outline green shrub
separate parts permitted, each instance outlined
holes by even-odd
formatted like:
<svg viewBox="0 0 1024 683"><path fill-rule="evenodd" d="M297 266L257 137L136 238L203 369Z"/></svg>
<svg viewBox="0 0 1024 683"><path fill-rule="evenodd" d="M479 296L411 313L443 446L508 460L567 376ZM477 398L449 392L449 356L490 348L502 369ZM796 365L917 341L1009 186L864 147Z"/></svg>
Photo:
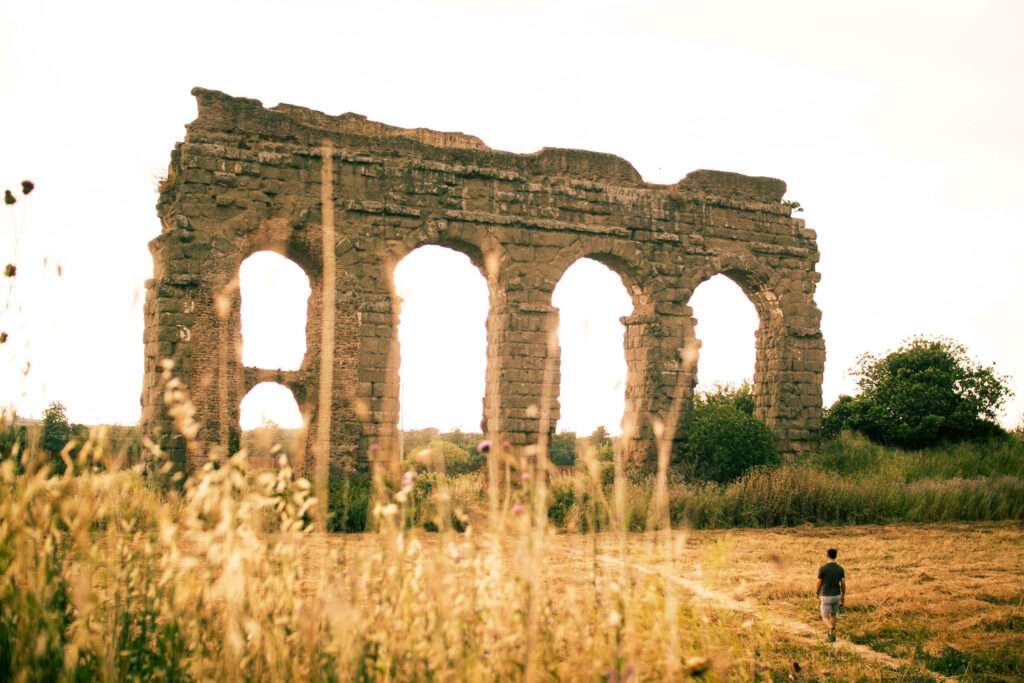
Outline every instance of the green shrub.
<svg viewBox="0 0 1024 683"><path fill-rule="evenodd" d="M550 501L548 507L548 516L549 520L559 527L564 527L570 513L576 502L575 492L572 486L564 482L552 483L550 491Z"/></svg>
<svg viewBox="0 0 1024 683"><path fill-rule="evenodd" d="M709 481L681 481L677 475L669 477L669 513L673 525L701 528L766 527L808 524L827 525L1013 520L1024 520L1024 445L1008 440L986 446L972 442L915 453L878 445L859 435L844 432L840 438L824 443L820 452L786 465L753 467L728 485ZM595 507L583 474L562 475L552 480L549 519L556 526L571 530L586 530L594 519L599 529L613 512ZM624 479L627 528L641 531L649 525L656 479L651 474ZM613 479L601 477L605 501L613 501Z"/></svg>
<svg viewBox="0 0 1024 683"><path fill-rule="evenodd" d="M957 442L1002 436L1004 432L996 422L999 411L1012 394L1005 378L998 375L993 367L983 366L970 358L964 346L950 339L918 337L907 342L898 349L884 356L865 354L860 358L855 372L862 393L856 397L842 397L826 412L823 427L827 435L835 435L844 428L859 431L878 443L914 449L928 447L944 442Z"/></svg>
<svg viewBox="0 0 1024 683"><path fill-rule="evenodd" d="M694 401L695 408L699 410L703 407L727 405L733 407L749 416L753 416L755 409L752 384L745 380L737 386L729 384L716 384L712 389L697 394Z"/></svg>
<svg viewBox="0 0 1024 683"><path fill-rule="evenodd" d="M373 485L370 475L365 473L356 473L342 479L330 481L328 489L328 508L329 512L327 530L333 532L361 532L367 529Z"/></svg>
<svg viewBox="0 0 1024 683"><path fill-rule="evenodd" d="M821 434L824 440L836 438L845 430L851 429L858 424L858 416L862 408L862 402L850 395L840 395L836 401L823 412Z"/></svg>
<svg viewBox="0 0 1024 683"><path fill-rule="evenodd" d="M435 439L426 446L411 453L407 458L404 467L410 469L429 470L444 463L444 472L450 476L457 476L476 471L482 468L485 462L485 457L474 448L470 451L447 440Z"/></svg>
<svg viewBox="0 0 1024 683"><path fill-rule="evenodd" d="M803 465L786 465L778 468L755 468L727 487L711 483L673 487L670 491L670 512L673 524L704 528L793 526L803 524L832 525L915 522L988 521L1004 519L1024 519L1024 479L1009 477L982 479L922 480L909 485L883 477L853 478L840 476Z"/></svg>
<svg viewBox="0 0 1024 683"><path fill-rule="evenodd" d="M17 425L13 423L2 423L6 416L0 414L0 436L0 461L9 458L14 458L19 468L22 462L22 456L26 453L26 449L28 441L26 429L24 425Z"/></svg>
<svg viewBox="0 0 1024 683"><path fill-rule="evenodd" d="M970 442L938 446L920 451L910 451L878 445L855 433L844 432L837 438L824 441L819 451L806 459L807 463L822 470L849 476L863 477L880 476L908 483L926 479L974 479L984 477L1010 476L1024 478L1024 443L1011 439L1000 439L984 442Z"/></svg>
<svg viewBox="0 0 1024 683"><path fill-rule="evenodd" d="M552 464L559 467L570 467L574 465L576 460L576 445L577 437L575 432L561 432L552 436L549 446L549 458Z"/></svg>
<svg viewBox="0 0 1024 683"><path fill-rule="evenodd" d="M732 481L754 466L777 464L779 460L772 433L765 425L748 414L729 404L715 402L696 407L688 433L684 458L686 466L696 478L723 483Z"/></svg>

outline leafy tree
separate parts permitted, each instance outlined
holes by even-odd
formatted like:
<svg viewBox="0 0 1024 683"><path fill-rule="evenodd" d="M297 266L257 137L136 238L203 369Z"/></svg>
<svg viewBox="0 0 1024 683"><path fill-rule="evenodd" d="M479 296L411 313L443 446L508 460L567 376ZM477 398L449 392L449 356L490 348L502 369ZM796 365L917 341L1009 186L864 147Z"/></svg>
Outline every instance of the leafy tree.
<svg viewBox="0 0 1024 683"><path fill-rule="evenodd" d="M779 458L771 431L760 421L736 407L725 402L696 404L692 421L688 429L684 459L684 468L697 478L722 483L732 481L754 466L778 464Z"/></svg>
<svg viewBox="0 0 1024 683"><path fill-rule="evenodd" d="M862 409L862 400L848 395L840 395L834 404L824 411L822 426L822 436L827 439L837 437L843 429L853 429L858 422L858 417Z"/></svg>
<svg viewBox="0 0 1024 683"><path fill-rule="evenodd" d="M614 460L615 439L611 437L606 428L602 424L594 429L590 436L586 438L587 444L595 450L599 461L606 462L610 462Z"/></svg>
<svg viewBox="0 0 1024 683"><path fill-rule="evenodd" d="M52 456L58 455L72 436L72 428L66 416L66 410L61 402L53 402L44 410L41 443L41 448Z"/></svg>
<svg viewBox="0 0 1024 683"><path fill-rule="evenodd" d="M1005 378L996 373L994 366L984 366L969 357L964 345L947 338L916 337L906 342L898 349L884 356L862 355L855 370L861 394L855 397L842 397L825 413L824 426L827 433L833 434L844 428L859 431L878 443L916 450L943 442L955 442L1004 434L996 421L1000 410L1012 394Z"/></svg>
<svg viewBox="0 0 1024 683"><path fill-rule="evenodd" d="M729 405L746 414L752 416L755 409L752 384L745 380L737 386L729 384L716 384L712 389L699 393L695 398L695 407L715 405Z"/></svg>
<svg viewBox="0 0 1024 683"><path fill-rule="evenodd" d="M577 437L575 432L562 432L554 435L551 439L549 447L549 457L553 465L563 467L572 467L575 463L576 456L575 452Z"/></svg>
<svg viewBox="0 0 1024 683"><path fill-rule="evenodd" d="M589 437L592 446L599 451L603 447L611 444L611 438L606 428L602 424L601 426L596 427Z"/></svg>

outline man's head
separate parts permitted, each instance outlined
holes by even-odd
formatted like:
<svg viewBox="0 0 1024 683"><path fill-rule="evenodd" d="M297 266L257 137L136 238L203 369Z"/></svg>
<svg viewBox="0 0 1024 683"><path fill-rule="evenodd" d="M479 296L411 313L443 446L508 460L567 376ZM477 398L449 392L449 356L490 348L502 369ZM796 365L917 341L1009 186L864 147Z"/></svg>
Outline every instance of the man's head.
<svg viewBox="0 0 1024 683"><path fill-rule="evenodd" d="M833 548L829 548L827 551L827 557L831 560L835 560L837 557L838 553L837 549Z"/></svg>

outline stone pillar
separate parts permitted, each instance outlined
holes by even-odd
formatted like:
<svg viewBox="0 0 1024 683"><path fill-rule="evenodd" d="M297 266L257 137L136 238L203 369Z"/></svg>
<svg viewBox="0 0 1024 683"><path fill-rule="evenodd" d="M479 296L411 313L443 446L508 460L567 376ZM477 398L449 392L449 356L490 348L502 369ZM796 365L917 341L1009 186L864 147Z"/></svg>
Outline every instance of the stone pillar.
<svg viewBox="0 0 1024 683"><path fill-rule="evenodd" d="M542 426L551 436L559 417L558 388L559 377L558 310L549 304L537 303L512 303L490 308L487 321L488 341L488 364L486 378L484 426L487 437L497 444L508 444L514 448L538 443Z"/></svg>
<svg viewBox="0 0 1024 683"><path fill-rule="evenodd" d="M653 425L658 421L673 432L673 452L676 447L692 405L693 389L696 383L696 363L697 345L690 308L686 306L659 313L639 313L621 319L626 328L625 342L628 373L623 428L625 440L623 452L628 461L655 463L657 445Z"/></svg>
<svg viewBox="0 0 1024 683"><path fill-rule="evenodd" d="M794 455L813 449L818 442L822 412L822 386L825 355L824 339L820 331L820 312L808 291L797 284L797 289L782 290L778 307L763 316L757 339L757 363L755 371L755 416L764 421L774 432L779 450L782 454Z"/></svg>
<svg viewBox="0 0 1024 683"><path fill-rule="evenodd" d="M361 287L358 302L352 293L355 289L355 281L348 282L348 303L340 303L346 296L339 285L339 323L346 318L358 345L342 351L342 356L354 352L356 364L351 374L354 381L351 385L336 384L336 405L347 405L353 420L344 419L334 440L338 448L352 452L354 459L353 465L364 470L373 462L382 462L396 475L400 457L398 436L400 351L398 337L400 302L388 284L387 265L383 259L370 266L363 266L359 283ZM353 426L358 426L359 434L353 432ZM339 329L339 338L347 336Z"/></svg>
<svg viewBox="0 0 1024 683"><path fill-rule="evenodd" d="M149 244L154 258L154 279L147 283L146 322L144 334L145 356L142 426L144 434L160 444L181 471L191 470L201 464L211 443L237 448L238 401L242 378L239 354L240 350L237 281L225 282L201 277L199 271L200 259L207 273L231 272L230 268L220 268L209 260L208 246L194 242L192 232L180 229L157 237ZM199 429L189 444L176 430L165 405L162 363L170 359L174 364L172 375L183 382L190 395Z"/></svg>

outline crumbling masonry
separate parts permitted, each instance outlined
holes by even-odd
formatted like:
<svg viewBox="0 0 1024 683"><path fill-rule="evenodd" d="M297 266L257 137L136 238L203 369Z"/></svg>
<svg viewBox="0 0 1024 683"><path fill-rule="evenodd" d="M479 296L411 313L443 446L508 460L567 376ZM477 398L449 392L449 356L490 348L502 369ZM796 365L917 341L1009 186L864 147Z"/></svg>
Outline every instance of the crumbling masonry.
<svg viewBox="0 0 1024 683"><path fill-rule="evenodd" d="M151 242L155 276L146 285L143 427L151 436L171 432L160 382L161 360L169 358L193 394L201 446L231 447L238 442L240 400L257 382L277 380L292 391L308 426L307 444L335 469L365 462L369 452L394 453L399 409L398 302L392 280L395 264L418 246L441 245L466 253L487 280L490 296L484 430L496 444L529 445L558 418L558 346L550 343L558 323L551 292L567 268L583 256L599 261L620 275L632 298L635 311L623 319L628 376L625 397L626 455L634 459L650 458L655 449L653 424L668 417L675 399L685 417L696 381L698 343L688 301L698 284L721 272L740 285L759 313L754 384L756 415L773 430L782 453L798 453L814 445L821 423L821 388L825 349L813 295L818 281L816 236L782 199L787 186L780 180L713 171L695 171L674 185L647 184L627 161L609 154L552 148L525 155L496 151L470 135L390 127L351 113L335 117L286 104L266 110L259 102L197 88L198 116L174 150L157 206L163 232ZM246 367L241 362L239 267L243 260L261 249L277 252L297 263L310 279L305 356L299 371Z"/></svg>

